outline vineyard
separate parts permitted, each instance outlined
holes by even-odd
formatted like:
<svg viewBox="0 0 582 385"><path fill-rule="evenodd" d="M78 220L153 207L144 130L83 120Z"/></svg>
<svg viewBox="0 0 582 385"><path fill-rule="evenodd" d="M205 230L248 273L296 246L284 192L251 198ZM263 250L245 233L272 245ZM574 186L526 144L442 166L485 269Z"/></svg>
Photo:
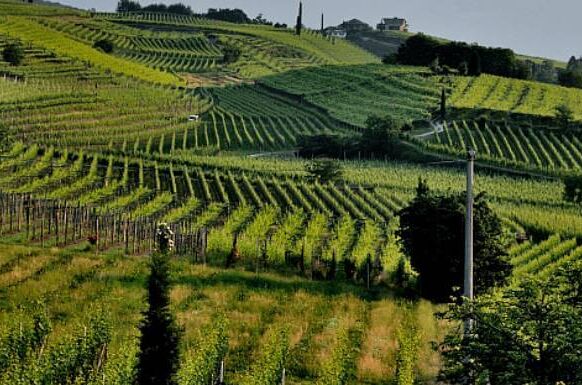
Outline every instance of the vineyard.
<svg viewBox="0 0 582 385"><path fill-rule="evenodd" d="M581 92L551 85L483 75L477 78L435 75L427 68L380 64L380 59L348 42L305 29L299 38L291 28L226 23L200 17L158 13L101 13L9 0L0 0L0 52L16 44L23 49L19 64L0 60L0 384L126 385L134 382L141 316L145 308L149 256L157 250L156 229L163 222L172 232L170 309L185 332L180 347L178 385L241 384L327 385L434 384L442 361L430 343L442 340L450 325L434 316L442 307L410 296L398 283L410 266L399 238L399 213L414 198L420 177L439 194L465 190L465 169L450 165L452 159L464 158L467 146L477 150L476 193L484 193L503 224L503 237L513 269L509 289L531 276L546 280L569 262L582 260L582 212L579 204L564 201L561 177L582 172L582 137L578 131L542 126L554 117L557 105L569 105L576 120L582 119ZM370 116L387 116L409 124L415 131L401 138L439 161L423 164L396 161L341 160L342 177L330 182L312 175L311 160L294 158L300 135L338 134L356 141ZM444 89L451 117L442 127L434 123ZM487 111L505 112L504 119L486 119ZM114 49L110 54L94 46L109 41ZM462 115L463 110L484 115L475 121ZM512 121L512 114L528 117L532 122ZM231 49L240 51L240 57L226 58Z"/></svg>
<svg viewBox="0 0 582 385"><path fill-rule="evenodd" d="M362 127L369 116L374 115L382 116L387 114L406 121L420 120L430 118L432 111L437 109L440 92L437 79L429 76L425 70L403 67L389 67L377 65L341 67L329 66L313 68L300 71L293 71L280 75L265 78L260 81L270 87L282 90L322 108L338 119Z"/></svg>
<svg viewBox="0 0 582 385"><path fill-rule="evenodd" d="M518 80L486 75L482 75L476 78L460 77L455 80L452 94L450 98L451 105L460 109L474 109L493 110L538 116L554 116L556 107L560 105L565 105L572 109L577 120L582 119L582 91L572 88L568 88L535 82Z"/></svg>
<svg viewBox="0 0 582 385"><path fill-rule="evenodd" d="M529 129L518 126L513 127L509 124L487 123L481 125L475 122L453 122L445 124L443 132L436 135L426 147L453 155L462 155L468 147L475 149L482 160L489 161L500 165L551 172L579 172L582 168L582 138L577 132L565 133L557 130Z"/></svg>

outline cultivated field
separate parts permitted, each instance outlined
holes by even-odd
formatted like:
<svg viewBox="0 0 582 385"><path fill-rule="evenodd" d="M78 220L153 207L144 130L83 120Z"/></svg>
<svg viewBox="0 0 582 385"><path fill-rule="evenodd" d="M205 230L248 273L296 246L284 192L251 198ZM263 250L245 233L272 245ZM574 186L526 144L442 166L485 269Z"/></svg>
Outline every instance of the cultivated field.
<svg viewBox="0 0 582 385"><path fill-rule="evenodd" d="M0 60L0 133L7 133L0 156L0 383L128 384L134 374L141 313L144 309L149 254L155 250L155 224L168 223L175 232L176 251L172 258L171 307L184 331L178 384L210 384L223 361L227 384L274 384L285 368L287 384L403 384L398 366L406 368L418 383L434 384L441 363L430 343L440 341L450 326L433 315L442 307L413 298L396 284L405 260L398 235L399 212L414 197L419 178L425 178L432 189L442 193L465 191L465 170L438 161L463 158L467 146L477 150L478 161L498 169L477 168L476 190L487 194L490 204L503 221L505 245L514 268L511 286L530 276L547 278L568 262L582 259L582 218L580 205L564 201L561 174L579 174L582 167L582 138L578 132L511 121L511 114L542 121L553 116L557 105L568 104L578 121L582 119L582 92L551 85L488 76L468 77L435 75L427 68L380 64L380 59L350 43L307 30L298 38L291 29L236 24L170 14L138 13L94 13L0 0L0 51L14 42L23 45L23 62L16 66ZM444 89L448 97L449 118L440 132L420 138L406 137L409 145L432 155L417 162L344 160L341 181L323 182L310 177L307 160L292 158L301 135L336 134L358 138L370 116L388 116L413 125L419 132L429 132ZM466 110L504 115L508 119L457 120ZM225 47L238 47L241 56L231 63L224 60ZM110 55L92 46L105 39L116 47ZM527 233L529 240L517 245L515 234Z"/></svg>

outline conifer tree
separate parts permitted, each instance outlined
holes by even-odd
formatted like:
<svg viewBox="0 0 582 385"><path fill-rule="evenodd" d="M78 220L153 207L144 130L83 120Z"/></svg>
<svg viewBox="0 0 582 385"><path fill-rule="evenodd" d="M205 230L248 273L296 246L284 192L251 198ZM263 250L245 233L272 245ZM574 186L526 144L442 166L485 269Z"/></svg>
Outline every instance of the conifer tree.
<svg viewBox="0 0 582 385"><path fill-rule="evenodd" d="M160 251L153 255L150 264L151 271L147 284L147 293L148 308L144 314L144 318L140 326L141 336L136 385L176 385L176 374L179 367L179 343L182 331L177 325L174 317L170 311L170 301L169 294L171 282L168 252L172 245L171 232L164 224L158 230L158 242Z"/></svg>
<svg viewBox="0 0 582 385"><path fill-rule="evenodd" d="M297 19L296 31L296 35L299 36L301 35L303 21L302 23L303 7L302 1L301 3L300 1L299 9L299 13Z"/></svg>

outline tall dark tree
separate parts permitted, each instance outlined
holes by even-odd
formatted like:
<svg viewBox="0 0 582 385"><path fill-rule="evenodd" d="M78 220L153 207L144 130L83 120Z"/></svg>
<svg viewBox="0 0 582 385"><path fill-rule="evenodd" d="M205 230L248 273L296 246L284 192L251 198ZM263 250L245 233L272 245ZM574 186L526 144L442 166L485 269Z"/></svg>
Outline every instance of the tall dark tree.
<svg viewBox="0 0 582 385"><path fill-rule="evenodd" d="M134 12L139 11L141 10L141 6L138 1L125 0L121 0L118 2L117 9L116 7L117 12Z"/></svg>
<svg viewBox="0 0 582 385"><path fill-rule="evenodd" d="M446 119L447 111L447 96L446 91L443 87L441 94L440 109L440 115L441 119L445 120Z"/></svg>
<svg viewBox="0 0 582 385"><path fill-rule="evenodd" d="M301 35L303 22L302 20L303 14L303 5L301 1L299 4L299 11L297 19L296 28L296 35L299 36Z"/></svg>
<svg viewBox="0 0 582 385"><path fill-rule="evenodd" d="M210 19L242 24L243 23L249 23L252 21L243 10L239 9L218 9L210 8L207 12L206 17Z"/></svg>
<svg viewBox="0 0 582 385"><path fill-rule="evenodd" d="M446 302L453 293L452 287L463 287L464 255L465 194L440 195L431 191L425 183L420 183L417 191L417 195L410 205L400 212L400 228L398 232L402 240L403 249L411 259L412 266L419 274L420 293L425 297L440 302ZM477 294L486 292L492 287L504 284L512 270L503 246L501 220L489 207L484 195L480 194L475 198L474 215L475 286Z"/></svg>
<svg viewBox="0 0 582 385"><path fill-rule="evenodd" d="M175 3L177 4L172 4L168 5L167 10L170 13L184 15L190 16L193 15L193 11L192 11L191 7L185 5L181 3Z"/></svg>
<svg viewBox="0 0 582 385"><path fill-rule="evenodd" d="M580 60L579 60L574 56L573 56L569 59L567 67L568 72L569 71L573 71L579 68L582 61L582 59Z"/></svg>
<svg viewBox="0 0 582 385"><path fill-rule="evenodd" d="M150 274L147 284L147 296L148 308L144 314L144 318L140 326L141 336L136 379L136 385L176 385L176 374L179 367L179 342L183 331L178 327L170 309L169 293L171 284L168 251L172 245L168 235L168 229L161 226L158 230L158 242L160 251L152 255L150 265Z"/></svg>
<svg viewBox="0 0 582 385"><path fill-rule="evenodd" d="M582 69L575 69L573 70L564 70L560 72L558 76L559 84L566 87L578 88L582 88Z"/></svg>
<svg viewBox="0 0 582 385"><path fill-rule="evenodd" d="M422 66L429 66L438 56L438 47L440 46L440 42L433 38L420 33L407 39L406 42L399 47L396 57L398 62L402 64Z"/></svg>

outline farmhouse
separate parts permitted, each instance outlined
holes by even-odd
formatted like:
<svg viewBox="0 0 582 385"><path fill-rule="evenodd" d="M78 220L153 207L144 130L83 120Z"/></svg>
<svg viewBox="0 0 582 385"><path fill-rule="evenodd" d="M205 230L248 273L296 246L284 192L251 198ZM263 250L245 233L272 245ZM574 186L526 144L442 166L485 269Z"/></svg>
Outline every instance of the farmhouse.
<svg viewBox="0 0 582 385"><path fill-rule="evenodd" d="M371 31L373 28L369 25L357 19L351 19L353 20L345 21L337 27L345 30L347 34L362 32Z"/></svg>
<svg viewBox="0 0 582 385"><path fill-rule="evenodd" d="M395 18L383 18L377 26L377 30L382 31L395 31L408 32L409 26L406 19L394 17Z"/></svg>

